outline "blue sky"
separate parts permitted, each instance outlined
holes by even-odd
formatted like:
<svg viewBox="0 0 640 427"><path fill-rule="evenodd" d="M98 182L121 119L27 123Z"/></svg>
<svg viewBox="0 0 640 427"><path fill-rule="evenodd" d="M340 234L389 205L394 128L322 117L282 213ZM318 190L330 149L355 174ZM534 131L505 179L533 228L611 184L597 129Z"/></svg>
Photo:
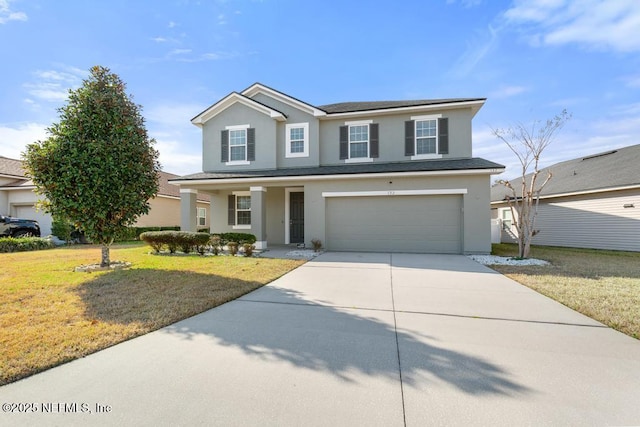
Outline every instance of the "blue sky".
<svg viewBox="0 0 640 427"><path fill-rule="evenodd" d="M57 108L65 104L68 89L78 87L92 65L107 66L127 83L127 90L142 107L150 135L155 138L164 170L183 175L201 170L201 134L189 119L232 91L240 91L257 81L314 105L348 101L481 97L489 98L473 121L474 155L507 165L506 177L518 176L516 159L503 143L491 135L491 129L551 118L565 108L574 115L545 154L543 165L640 143L640 0L500 0L346 1L207 0L145 1L0 0L0 156L19 158L27 143L46 137L45 128L58 120Z"/></svg>

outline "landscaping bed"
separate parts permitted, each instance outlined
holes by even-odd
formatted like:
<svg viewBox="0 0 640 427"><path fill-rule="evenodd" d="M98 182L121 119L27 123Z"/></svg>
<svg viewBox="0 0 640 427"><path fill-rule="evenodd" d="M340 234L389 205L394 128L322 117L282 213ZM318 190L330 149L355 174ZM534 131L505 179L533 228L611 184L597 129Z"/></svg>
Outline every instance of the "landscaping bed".
<svg viewBox="0 0 640 427"><path fill-rule="evenodd" d="M138 244L114 245L111 250L113 258L132 263L128 269L87 273L73 272L76 266L93 263L100 259L100 247L83 245L33 252L0 254L3 267L0 274L0 385L10 382L160 328L237 298L270 282L302 264L305 261L238 257L204 257L196 255L179 257L151 256L147 245Z"/></svg>
<svg viewBox="0 0 640 427"><path fill-rule="evenodd" d="M533 246L530 257L551 262L546 266L532 266L490 265L493 269L571 308L632 337L640 339L640 253L630 252L552 247L539 247ZM507 244L493 245L492 254L500 256L517 256L517 245Z"/></svg>

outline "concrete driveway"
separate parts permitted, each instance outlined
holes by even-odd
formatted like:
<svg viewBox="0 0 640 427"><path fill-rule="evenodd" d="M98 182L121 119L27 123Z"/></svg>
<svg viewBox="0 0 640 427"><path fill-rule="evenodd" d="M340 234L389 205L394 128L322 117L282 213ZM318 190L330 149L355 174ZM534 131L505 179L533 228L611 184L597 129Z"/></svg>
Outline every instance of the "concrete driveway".
<svg viewBox="0 0 640 427"><path fill-rule="evenodd" d="M640 342L608 328L522 286L462 256L390 254L326 253L269 285L232 302L163 329L18 382L0 388L0 403L4 404L0 425L378 425L382 426L463 425L640 425Z"/></svg>

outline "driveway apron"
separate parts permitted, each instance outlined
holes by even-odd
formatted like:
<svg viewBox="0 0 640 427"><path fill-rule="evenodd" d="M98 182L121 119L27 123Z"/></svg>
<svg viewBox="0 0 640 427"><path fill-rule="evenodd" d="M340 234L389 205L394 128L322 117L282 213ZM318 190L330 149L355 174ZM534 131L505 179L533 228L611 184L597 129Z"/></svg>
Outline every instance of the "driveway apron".
<svg viewBox="0 0 640 427"><path fill-rule="evenodd" d="M268 285L227 304L146 335L0 388L0 402L6 412L0 413L0 425L369 425L373 426L474 425L617 425L640 424L640 342L610 329L543 296L463 256L371 253L325 253Z"/></svg>

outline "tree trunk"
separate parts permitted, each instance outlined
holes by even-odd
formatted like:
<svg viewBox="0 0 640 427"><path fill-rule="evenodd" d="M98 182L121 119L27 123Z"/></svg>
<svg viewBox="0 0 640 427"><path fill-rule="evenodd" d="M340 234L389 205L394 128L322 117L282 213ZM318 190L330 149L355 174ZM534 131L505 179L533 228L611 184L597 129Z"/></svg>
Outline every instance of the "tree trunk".
<svg viewBox="0 0 640 427"><path fill-rule="evenodd" d="M109 245L103 244L101 249L102 249L101 263L100 266L103 267L108 267L110 264L110 249Z"/></svg>

